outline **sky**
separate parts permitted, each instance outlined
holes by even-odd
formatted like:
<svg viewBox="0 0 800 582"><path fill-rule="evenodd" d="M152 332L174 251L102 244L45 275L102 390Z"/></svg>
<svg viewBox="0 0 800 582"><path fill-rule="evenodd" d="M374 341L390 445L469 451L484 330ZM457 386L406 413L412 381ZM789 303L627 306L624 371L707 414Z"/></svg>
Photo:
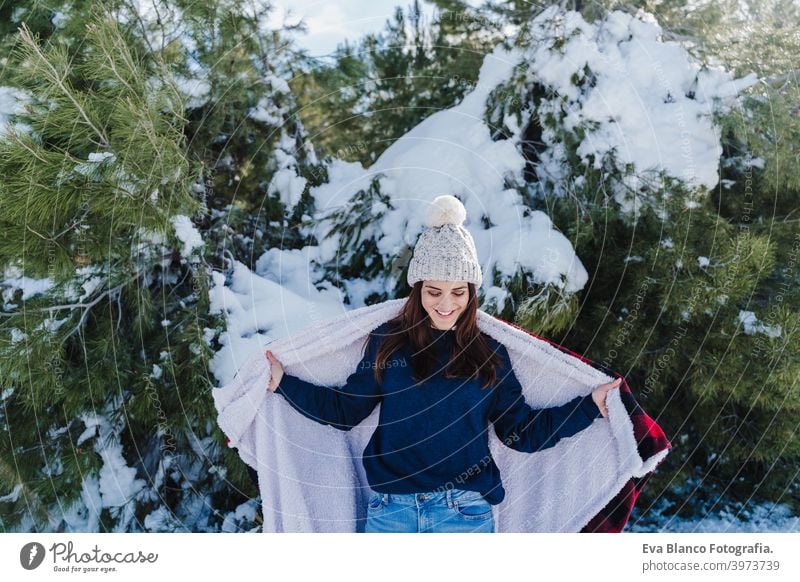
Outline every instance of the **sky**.
<svg viewBox="0 0 800 582"><path fill-rule="evenodd" d="M353 41L369 32L376 32L382 30L387 20L391 18L397 5L406 9L412 4L412 0L273 0L274 10L270 24L275 27L284 21L293 24L304 18L308 30L306 34L299 33L294 35L299 45L308 49L311 56L321 56L331 54L338 44L349 38ZM432 19L434 8L430 3L421 2L422 9L427 19ZM475 0L471 0L470 4L477 6L482 2Z"/></svg>

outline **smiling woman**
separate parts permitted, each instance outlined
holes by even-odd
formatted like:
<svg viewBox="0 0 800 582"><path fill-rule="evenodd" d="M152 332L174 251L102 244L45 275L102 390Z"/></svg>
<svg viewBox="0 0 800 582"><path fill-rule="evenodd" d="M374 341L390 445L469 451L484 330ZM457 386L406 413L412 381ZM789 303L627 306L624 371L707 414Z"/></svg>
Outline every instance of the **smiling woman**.
<svg viewBox="0 0 800 582"><path fill-rule="evenodd" d="M379 422L363 452L362 462L372 494L367 503L365 532L496 532L494 509L506 497L498 466L489 449L489 423L506 448L531 453L547 449L591 426L603 414L599 406L608 390L618 387L618 380L558 406L534 410L526 403L506 346L478 328L477 288L483 280L472 236L461 225L467 215L463 205L454 196L436 197L408 268L407 281L413 290L395 317L379 325L367 336L362 360L343 387L327 390L285 372L280 363L268 351L271 373L268 389L280 395L302 415L347 432L358 425L380 404Z"/></svg>
<svg viewBox="0 0 800 582"><path fill-rule="evenodd" d="M444 330L453 328L456 324L460 314L466 309L470 294L466 283L462 281L455 282L447 281L427 281L423 283L422 304L431 319L433 327Z"/></svg>

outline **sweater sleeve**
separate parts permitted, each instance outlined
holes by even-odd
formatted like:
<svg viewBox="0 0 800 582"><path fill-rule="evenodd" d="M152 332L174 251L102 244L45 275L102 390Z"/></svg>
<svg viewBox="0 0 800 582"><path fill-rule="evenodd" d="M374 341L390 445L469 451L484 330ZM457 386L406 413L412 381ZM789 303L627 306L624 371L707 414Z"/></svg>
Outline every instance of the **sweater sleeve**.
<svg viewBox="0 0 800 582"><path fill-rule="evenodd" d="M515 450L531 453L552 447L560 440L574 435L591 425L595 419L603 417L598 406L594 403L591 394L576 398L562 405L543 409L534 409L525 402L521 386L513 370L506 347L501 344L498 353L504 358L504 365L498 368L499 384L494 388L497 392L494 407L490 415L497 437L507 446Z"/></svg>
<svg viewBox="0 0 800 582"><path fill-rule="evenodd" d="M373 374L373 365L376 349L376 337L371 334L363 356L356 369L347 379L344 387L331 387L319 386L285 373L275 393L283 396L292 407L305 416L322 424L330 425L340 430L347 431L357 425L369 415L381 399L381 395L375 382Z"/></svg>

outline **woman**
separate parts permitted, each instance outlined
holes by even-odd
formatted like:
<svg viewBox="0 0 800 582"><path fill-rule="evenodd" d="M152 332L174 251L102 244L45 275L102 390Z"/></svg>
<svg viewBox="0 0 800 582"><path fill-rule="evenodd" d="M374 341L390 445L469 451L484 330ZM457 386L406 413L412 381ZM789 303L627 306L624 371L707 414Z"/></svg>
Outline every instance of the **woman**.
<svg viewBox="0 0 800 582"><path fill-rule="evenodd" d="M347 431L366 418L381 403L379 424L363 453L363 464L372 491L367 512L366 532L495 532L492 505L500 503L505 495L499 471L488 449L489 422L504 445L519 451L534 452L545 449L589 426L596 418L608 416L604 401L608 391L619 386L620 378L558 407L535 410L526 404L505 347L478 329L476 288L483 280L471 235L461 225L467 215L463 206L454 196L442 196L434 200L434 209L416 246L407 277L413 291L398 316L376 328L368 337L361 362L342 388L322 389L285 373L279 361L268 351L272 378L267 389L283 396L297 411L318 422Z"/></svg>

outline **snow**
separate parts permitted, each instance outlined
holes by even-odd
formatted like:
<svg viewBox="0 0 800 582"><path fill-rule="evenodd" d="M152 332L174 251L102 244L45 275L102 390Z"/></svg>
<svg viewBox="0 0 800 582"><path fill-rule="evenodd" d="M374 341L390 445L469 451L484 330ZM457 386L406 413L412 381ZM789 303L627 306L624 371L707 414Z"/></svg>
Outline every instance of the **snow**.
<svg viewBox="0 0 800 582"><path fill-rule="evenodd" d="M714 503L704 503L699 517L682 518L665 511L669 505L664 497L649 508L646 518L640 518L639 514L646 507L639 505L635 506L634 511L624 532L635 533L759 533L800 532L800 516L794 515L788 505L766 502L756 503L750 502L746 504L729 502L725 504L732 509L725 509L719 500Z"/></svg>
<svg viewBox="0 0 800 582"><path fill-rule="evenodd" d="M203 329L203 338L205 343L210 347L212 346L212 342L216 335L217 331L213 329L207 327Z"/></svg>
<svg viewBox="0 0 800 582"><path fill-rule="evenodd" d="M10 493L6 495L0 496L0 503L12 503L16 502L19 497L19 495L22 490L22 484L18 483Z"/></svg>
<svg viewBox="0 0 800 582"><path fill-rule="evenodd" d="M704 256L699 256L697 260L698 261L698 265L702 268L704 268L708 266L710 262L708 258Z"/></svg>
<svg viewBox="0 0 800 582"><path fill-rule="evenodd" d="M307 183L306 179L298 174L298 164L294 155L295 144L291 137L283 133L273 153L273 159L276 169L268 187L268 194L272 196L278 194L280 200L288 210L293 209L299 202ZM283 124L282 120L277 124Z"/></svg>
<svg viewBox="0 0 800 582"><path fill-rule="evenodd" d="M10 332L12 345L24 340L29 336L17 328L12 328Z"/></svg>
<svg viewBox="0 0 800 582"><path fill-rule="evenodd" d="M108 159L110 163L111 162L115 161L116 157L113 153L109 152L95 152L89 154L88 159L91 163L92 162L98 163Z"/></svg>
<svg viewBox="0 0 800 582"><path fill-rule="evenodd" d="M10 116L24 113L24 106L29 100L29 94L25 91L16 87L0 86L0 137L6 132ZM21 124L17 123L16 125L19 130L27 131L31 128L25 124Z"/></svg>
<svg viewBox="0 0 800 582"><path fill-rule="evenodd" d="M127 466L122 456L121 445L116 445L103 448L100 453L104 463L100 473L100 489L104 507L114 507L123 505L131 501L144 485L144 480L135 479L135 469Z"/></svg>
<svg viewBox="0 0 800 582"><path fill-rule="evenodd" d="M16 23L21 22L25 14L29 11L27 7L19 6L15 6L12 10L10 17L12 22Z"/></svg>
<svg viewBox="0 0 800 582"><path fill-rule="evenodd" d="M145 487L145 481L136 478L136 469L128 466L124 458L118 430L113 427L105 414L98 414L94 412L88 412L80 416L86 427L79 440L82 442L95 436L94 450L101 457L103 464L98 477L99 494L101 502L101 507L119 507L129 503Z"/></svg>
<svg viewBox="0 0 800 582"><path fill-rule="evenodd" d="M235 511L226 515L221 528L222 532L235 532L242 531L238 523L254 523L257 512L257 500L251 499L237 507Z"/></svg>
<svg viewBox="0 0 800 582"><path fill-rule="evenodd" d="M493 285L485 291L484 300L486 307L493 307L498 313L504 309L506 300L512 295L507 290Z"/></svg>
<svg viewBox="0 0 800 582"><path fill-rule="evenodd" d="M66 322L71 318L68 316L61 319L56 319L52 317L45 318L40 325L35 329L43 329L51 333L56 331Z"/></svg>
<svg viewBox="0 0 800 582"><path fill-rule="evenodd" d="M97 423L91 423L87 424L85 429L78 438L76 442L76 446L80 447L87 439L97 436Z"/></svg>
<svg viewBox="0 0 800 582"><path fill-rule="evenodd" d="M86 280L81 286L84 292L78 299L78 301L82 301L87 298L93 295L93 294L102 284L105 278L94 276Z"/></svg>
<svg viewBox="0 0 800 582"><path fill-rule="evenodd" d="M281 271L288 281L286 286L252 272L243 263L235 262L230 285L226 287L224 275L217 273L212 274L213 281L209 294L212 314L225 312L226 330L220 334L218 340L222 347L213 356L210 367L211 371L222 385L230 381L238 368L252 355L263 350L267 343L279 337L285 337L302 329L318 319L327 319L341 313L344 309L339 296L327 289L318 292L313 285L306 289L299 285L309 265L297 262L296 267ZM272 249L273 253L280 252Z"/></svg>
<svg viewBox="0 0 800 582"><path fill-rule="evenodd" d="M137 230L138 241L132 245L132 257L137 260L142 268L143 279L142 283L145 287L150 285L156 275L152 267L154 263L160 265L162 271L161 276L164 282L177 281L177 274L171 266L172 258L172 247L167 245L165 234L140 227Z"/></svg>
<svg viewBox="0 0 800 582"><path fill-rule="evenodd" d="M341 239L328 215L345 210L355 195L377 180L380 193L391 201L389 206L373 206L371 220L360 236L374 237L380 254L389 259L412 247L422 230L427 204L436 196L449 192L463 200L469 214L465 226L474 237L483 271L509 277L521 269L531 273L533 283L556 286L568 294L582 290L589 277L568 239L556 230L547 214L526 209L519 193L525 161L518 146L524 124L505 116L513 138L493 141L484 118L488 94L520 69L553 92L555 98L543 102L537 114L559 120L563 130L586 132L576 151L586 165L599 169L609 163L618 170L611 191L626 212L639 210L642 191L655 191L663 187L662 174L681 181L692 190L711 189L718 181L718 164L722 149L712 115L731 103L742 89L756 82L752 76L737 80L722 69L700 66L679 43L661 41L661 29L651 14L614 12L597 24L586 23L579 13L568 12L559 17L559 8L553 5L533 21L532 32L540 37L526 49L507 49L500 45L484 59L476 85L457 106L433 114L394 142L369 168L335 159L328 166L329 182L309 189L322 220L315 222L313 233L321 243L314 251L319 264L332 263L341 251ZM542 139L548 144L535 169L543 182L549 180L556 194L563 194L570 184L581 185L572 175L585 172L567 165L568 153L555 130L546 125ZM292 163L280 162L288 170L276 172L270 192L278 191L289 208L297 201L306 181L291 183L297 177ZM348 297L357 304L386 285L372 286L372 282L346 281ZM577 82L591 74L595 84ZM495 284L486 276L483 291ZM690 207L698 202L688 199L684 203Z"/></svg>
<svg viewBox="0 0 800 582"><path fill-rule="evenodd" d="M255 107L251 108L248 112L248 117L267 125L281 126L282 122L282 118L275 109L273 100L268 97L262 97Z"/></svg>
<svg viewBox="0 0 800 582"><path fill-rule="evenodd" d="M175 73L173 73L172 79L185 102L185 106L188 110L203 107L209 99L211 87L210 83L207 79L200 76L192 78Z"/></svg>
<svg viewBox="0 0 800 582"><path fill-rule="evenodd" d="M66 524L65 531L70 532L95 532L100 531L100 514L102 510L102 500L98 478L94 476L84 476L81 485L81 494L77 500L62 513L61 517Z"/></svg>
<svg viewBox="0 0 800 582"><path fill-rule="evenodd" d="M63 473L63 458L56 452L51 451L48 456L45 457L45 462L40 471L45 475L49 477L57 476Z"/></svg>
<svg viewBox="0 0 800 582"><path fill-rule="evenodd" d="M754 312L744 310L740 310L738 317L738 321L744 326L744 333L748 335L752 335L756 333L762 333L770 337L780 337L782 332L780 325L769 326L758 320Z"/></svg>
<svg viewBox="0 0 800 582"><path fill-rule="evenodd" d="M652 16L641 11L636 16L615 10L597 23L586 23L578 13L570 12L560 19L558 5L553 5L541 13L532 23L531 33L538 41L532 42L524 57L529 65L529 77L555 92L556 98L541 107L541 113L552 113L557 120L563 115L563 127L571 131L580 128L587 133L576 150L584 164L599 170L610 159L623 176L615 186L615 198L626 211L635 211L636 197L642 188L652 190L661 187L660 173L679 179L693 189L712 189L719 181L718 164L722 149L712 114L730 107L741 90L758 82L754 74L737 80L721 68L705 67L694 61L679 43L661 40L661 29ZM557 190L560 179L573 170L565 168L567 160L563 152L556 150L559 138L553 129L545 128L543 139L549 148L538 170L542 179L550 178ZM594 84L585 81L589 75Z"/></svg>
<svg viewBox="0 0 800 582"><path fill-rule="evenodd" d="M293 207L299 202L306 185L307 181L304 177L296 175L296 170L288 168L284 168L275 173L269 188L269 195L279 192L281 201L289 208Z"/></svg>
<svg viewBox="0 0 800 582"><path fill-rule="evenodd" d="M158 507L144 518L144 527L145 531L153 531L158 532L173 531L175 528L175 517L169 512L167 508L162 505Z"/></svg>
<svg viewBox="0 0 800 582"><path fill-rule="evenodd" d="M188 259L197 260L197 257L192 256L196 250L201 249L205 244L199 232L193 224L190 218L184 215L174 215L171 219L177 238L184 244L180 252L183 257Z"/></svg>
<svg viewBox="0 0 800 582"><path fill-rule="evenodd" d="M259 99L257 105L249 110L248 117L266 124L278 127L283 125L285 118L289 113L290 109L288 105L279 106L275 99L275 94L285 94L290 95L291 91L289 85L282 79L277 76L274 73L270 72L263 77L264 84L270 86L271 90Z"/></svg>
<svg viewBox="0 0 800 582"><path fill-rule="evenodd" d="M261 83L265 88L264 94L259 99L256 105L248 110L247 117L266 125L278 128L283 127L291 114L292 104L292 96L291 89L287 81L279 77L274 71L270 70L262 74ZM281 145L278 149L278 153L282 150L290 155L294 150L294 146L284 129L281 136ZM288 167L288 164L279 163L279 167ZM289 180L289 176L284 176L283 180ZM315 157L311 155L310 162Z"/></svg>
<svg viewBox="0 0 800 582"><path fill-rule="evenodd" d="M290 88L288 84L285 80L270 72L266 75L264 80L271 85L273 91L280 93L291 94Z"/></svg>
<svg viewBox="0 0 800 582"><path fill-rule="evenodd" d="M308 246L299 249L280 249L274 248L268 249L255 263L255 273L276 282L286 289L302 297L316 296L318 293L314 285L314 272L309 270L309 265L320 258L316 247ZM340 297L336 294L327 293L330 301L338 301Z"/></svg>
<svg viewBox="0 0 800 582"><path fill-rule="evenodd" d="M68 16L64 12L58 11L54 11L51 20L52 23L55 28L63 28L69 20Z"/></svg>
<svg viewBox="0 0 800 582"><path fill-rule="evenodd" d="M75 277L67 283L63 292L65 300L76 303L81 303L95 294L96 291L101 288L103 284L107 280L102 265L92 264L75 269Z"/></svg>
<svg viewBox="0 0 800 582"><path fill-rule="evenodd" d="M152 367L152 371L150 377L157 380L161 378L163 372L162 368L158 365L153 363Z"/></svg>
<svg viewBox="0 0 800 582"><path fill-rule="evenodd" d="M112 152L95 152L89 154L87 161L75 165L74 170L76 173L93 178L97 176L99 171L102 166L106 166L114 163L117 158Z"/></svg>
<svg viewBox="0 0 800 582"><path fill-rule="evenodd" d="M21 300L25 301L33 297L47 293L55 283L49 278L39 279L28 277L22 275L22 269L16 265L7 265L4 270L3 278L0 284L3 288L2 294L4 303L7 303L13 300L17 290L22 291Z"/></svg>

